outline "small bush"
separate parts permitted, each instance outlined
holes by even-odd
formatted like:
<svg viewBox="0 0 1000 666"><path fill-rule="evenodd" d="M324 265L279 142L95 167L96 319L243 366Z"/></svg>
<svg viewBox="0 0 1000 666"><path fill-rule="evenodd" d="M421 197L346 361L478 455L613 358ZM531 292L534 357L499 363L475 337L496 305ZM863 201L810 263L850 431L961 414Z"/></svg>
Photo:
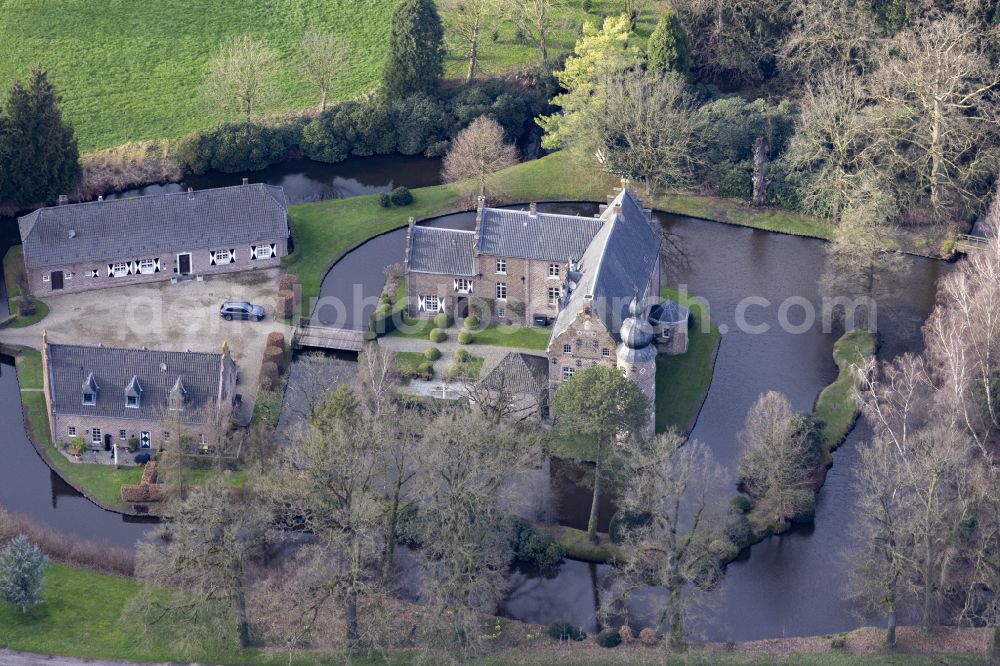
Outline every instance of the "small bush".
<svg viewBox="0 0 1000 666"><path fill-rule="evenodd" d="M403 185L392 190L389 195L391 201L394 206L407 206L413 203L413 198L412 194L408 188Z"/></svg>
<svg viewBox="0 0 1000 666"><path fill-rule="evenodd" d="M646 646L655 646L658 641L658 636L655 630L647 627L642 629L639 634L639 642Z"/></svg>
<svg viewBox="0 0 1000 666"><path fill-rule="evenodd" d="M379 199L379 203L382 208L390 208L392 204L391 199L389 193L382 193Z"/></svg>
<svg viewBox="0 0 1000 666"><path fill-rule="evenodd" d="M442 140L430 144L424 152L424 156L430 158L440 158L446 155L451 144L450 140Z"/></svg>
<svg viewBox="0 0 1000 666"><path fill-rule="evenodd" d="M74 455L80 455L86 451L89 447L83 437L78 436L71 439L67 445L66 448L68 452Z"/></svg>
<svg viewBox="0 0 1000 666"><path fill-rule="evenodd" d="M429 338L431 342L438 343L442 343L447 339L447 335L445 331L439 328L435 328L430 331Z"/></svg>
<svg viewBox="0 0 1000 666"><path fill-rule="evenodd" d="M792 504L794 513L791 517L792 523L810 523L814 521L816 504L816 497L814 492L810 489L803 489L795 492L792 500Z"/></svg>
<svg viewBox="0 0 1000 666"><path fill-rule="evenodd" d="M624 510L620 510L612 516L609 525L609 536L613 543L620 544L624 542L630 531L644 526L648 524L650 517L648 513L639 512Z"/></svg>
<svg viewBox="0 0 1000 666"><path fill-rule="evenodd" d="M747 517L743 514L735 514L729 516L726 521L723 530L726 538L736 546L740 550L749 545L752 539L752 527Z"/></svg>
<svg viewBox="0 0 1000 666"><path fill-rule="evenodd" d="M434 323L437 328L446 329L452 325L452 321L450 317L447 313L442 313L437 314L434 318Z"/></svg>
<svg viewBox="0 0 1000 666"><path fill-rule="evenodd" d="M456 362L463 363L469 361L471 358L471 354L467 350L463 349L456 349L454 356Z"/></svg>
<svg viewBox="0 0 1000 666"><path fill-rule="evenodd" d="M458 334L457 339L458 343L464 345L471 344L475 341L475 337L471 331L463 330Z"/></svg>
<svg viewBox="0 0 1000 666"><path fill-rule="evenodd" d="M571 623L564 621L555 621L548 625L547 632L550 637L556 640L566 640L581 641L586 638L586 632Z"/></svg>
<svg viewBox="0 0 1000 666"><path fill-rule="evenodd" d="M479 319L474 315L469 315L464 320L464 327L468 329L474 329L479 326Z"/></svg>
<svg viewBox="0 0 1000 666"><path fill-rule="evenodd" d="M0 598L17 607L25 614L30 608L42 602L43 580L49 565L49 559L38 546L30 542L26 536L22 534L12 539L0 554Z"/></svg>
<svg viewBox="0 0 1000 666"><path fill-rule="evenodd" d="M748 513L754 506L752 501L746 496L741 494L733 497L730 501L730 508L733 513L744 514Z"/></svg>
<svg viewBox="0 0 1000 666"><path fill-rule="evenodd" d="M140 444L139 439L133 436L129 438L128 443L128 451L131 453L136 453L139 449Z"/></svg>
<svg viewBox="0 0 1000 666"><path fill-rule="evenodd" d="M629 644L635 641L635 636L631 629L629 625L626 624L621 626L619 630L619 635L623 643Z"/></svg>
<svg viewBox="0 0 1000 666"><path fill-rule="evenodd" d="M434 377L434 373L433 364L428 361L424 361L418 365L416 370L419 376L423 379L428 380Z"/></svg>
<svg viewBox="0 0 1000 666"><path fill-rule="evenodd" d="M146 453L142 453L135 456L134 460L136 464L141 465L145 465L150 462L151 458L150 454Z"/></svg>
<svg viewBox="0 0 1000 666"><path fill-rule="evenodd" d="M950 240L945 240L942 244L940 253L944 257L950 257L954 252L956 243L954 239L948 239Z"/></svg>
<svg viewBox="0 0 1000 666"><path fill-rule="evenodd" d="M734 198L746 201L752 197L752 164L748 161L736 163L727 161L720 164L716 192L721 197Z"/></svg>
<svg viewBox="0 0 1000 666"><path fill-rule="evenodd" d="M840 650L844 649L846 644L844 638L836 638L831 641L831 648L835 650Z"/></svg>
<svg viewBox="0 0 1000 666"><path fill-rule="evenodd" d="M612 628L608 628L601 631L597 634L597 642L601 647L610 648L616 648L622 641L621 637L618 630Z"/></svg>
<svg viewBox="0 0 1000 666"><path fill-rule="evenodd" d="M560 564L565 556L565 550L557 543L547 536L539 533L528 523L522 520L516 520L514 526L514 531L512 541L516 561L535 567L543 572L550 572Z"/></svg>
<svg viewBox="0 0 1000 666"><path fill-rule="evenodd" d="M433 362L441 358L442 354L440 350L436 347L432 347L427 349L424 353L424 358L429 361Z"/></svg>

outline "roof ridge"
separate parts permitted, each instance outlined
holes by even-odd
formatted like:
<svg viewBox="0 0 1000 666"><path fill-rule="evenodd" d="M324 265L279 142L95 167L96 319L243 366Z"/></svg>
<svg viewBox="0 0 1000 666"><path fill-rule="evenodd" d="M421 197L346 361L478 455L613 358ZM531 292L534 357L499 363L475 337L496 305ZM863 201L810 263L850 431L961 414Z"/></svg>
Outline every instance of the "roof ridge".
<svg viewBox="0 0 1000 666"><path fill-rule="evenodd" d="M442 227L435 227L416 224L413 229L429 230L456 233L471 234L475 234L475 231L471 230L455 229L448 228Z"/></svg>
<svg viewBox="0 0 1000 666"><path fill-rule="evenodd" d="M149 349L129 347L122 347L103 345L88 345L74 344L48 343L48 348L78 349L112 351L120 351L146 353L182 354L191 356L195 355L222 356L221 352L209 352L185 350L181 351L157 349Z"/></svg>

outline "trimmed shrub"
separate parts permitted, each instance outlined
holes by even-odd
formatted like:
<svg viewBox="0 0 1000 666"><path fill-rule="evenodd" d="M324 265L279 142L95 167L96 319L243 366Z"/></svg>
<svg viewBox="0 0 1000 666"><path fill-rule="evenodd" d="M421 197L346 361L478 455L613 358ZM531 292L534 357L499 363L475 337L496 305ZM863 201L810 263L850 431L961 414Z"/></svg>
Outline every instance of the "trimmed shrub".
<svg viewBox="0 0 1000 666"><path fill-rule="evenodd" d="M658 636L655 630L647 627L642 629L639 634L639 642L646 646L655 646L658 641Z"/></svg>
<svg viewBox="0 0 1000 666"><path fill-rule="evenodd" d="M280 319L290 319L294 314L294 292L290 290L281 290L277 295L275 316Z"/></svg>
<svg viewBox="0 0 1000 666"><path fill-rule="evenodd" d="M433 378L434 374L434 370L433 365L430 361L424 361L419 364L416 369L419 376L424 379L429 379Z"/></svg>
<svg viewBox="0 0 1000 666"><path fill-rule="evenodd" d="M229 173L260 170L285 158L288 152L301 142L301 124L292 123L278 128L254 123L239 122L225 124L216 128L187 136L179 142L174 154L181 165L195 174L203 174L211 170Z"/></svg>
<svg viewBox="0 0 1000 666"><path fill-rule="evenodd" d="M464 345L471 344L475 341L475 337L471 331L465 330L459 332L457 338L457 342Z"/></svg>
<svg viewBox="0 0 1000 666"><path fill-rule="evenodd" d="M630 531L644 526L648 524L651 518L648 513L631 511L622 509L616 512L612 517L609 524L609 536L613 543L620 544L624 542Z"/></svg>
<svg viewBox="0 0 1000 666"><path fill-rule="evenodd" d="M468 329L475 329L479 324L479 319L474 315L468 315L464 320L464 327Z"/></svg>
<svg viewBox="0 0 1000 666"><path fill-rule="evenodd" d="M586 632L571 623L564 621L554 621L548 625L547 632L550 637L556 640L566 640L581 641L586 638Z"/></svg>
<svg viewBox="0 0 1000 666"><path fill-rule="evenodd" d="M629 644L635 641L635 636L628 624L620 626L622 627L619 630L619 635L623 643Z"/></svg>
<svg viewBox="0 0 1000 666"><path fill-rule="evenodd" d="M730 501L730 508L732 513L744 514L749 512L754 507L752 500L744 495L740 494L733 497Z"/></svg>
<svg viewBox="0 0 1000 666"><path fill-rule="evenodd" d="M601 631L597 634L597 642L601 647L610 648L616 648L622 641L621 637L618 630L612 628L608 628Z"/></svg>
<svg viewBox="0 0 1000 666"><path fill-rule="evenodd" d="M284 349L280 347L266 347L263 353L263 363L273 363L278 367L279 372L283 372L285 368L285 356Z"/></svg>
<svg viewBox="0 0 1000 666"><path fill-rule="evenodd" d="M538 533L528 522L522 520L515 520L512 541L516 561L536 568L543 572L549 572L558 567L565 556L565 550L557 543L546 535Z"/></svg>
<svg viewBox="0 0 1000 666"><path fill-rule="evenodd" d="M277 365L271 361L266 363L262 363L260 375L260 386L265 390L271 390L277 386L280 373Z"/></svg>
<svg viewBox="0 0 1000 666"><path fill-rule="evenodd" d="M275 331L276 332L269 333L266 339L266 347L278 347L283 349L285 345L285 338L283 333Z"/></svg>
<svg viewBox="0 0 1000 666"><path fill-rule="evenodd" d="M379 203L382 208L390 208L392 205L391 199L389 193L381 193L379 199Z"/></svg>
<svg viewBox="0 0 1000 666"><path fill-rule="evenodd" d="M471 354L467 350L463 349L455 349L454 357L457 362L463 363L469 361L471 358Z"/></svg>
<svg viewBox="0 0 1000 666"><path fill-rule="evenodd" d="M441 358L442 354L440 350L436 347L432 347L427 349L424 353L424 358L429 361L435 361Z"/></svg>
<svg viewBox="0 0 1000 666"><path fill-rule="evenodd" d="M393 205L402 207L412 204L414 200L412 194L408 188L404 186L393 188L389 195Z"/></svg>
<svg viewBox="0 0 1000 666"><path fill-rule="evenodd" d="M447 335L445 331L439 328L435 328L430 331L429 338L431 342L438 343L442 343L447 339Z"/></svg>
<svg viewBox="0 0 1000 666"><path fill-rule="evenodd" d="M434 323L437 328L446 329L452 325L452 321L450 317L447 313L442 312L438 314L434 317Z"/></svg>

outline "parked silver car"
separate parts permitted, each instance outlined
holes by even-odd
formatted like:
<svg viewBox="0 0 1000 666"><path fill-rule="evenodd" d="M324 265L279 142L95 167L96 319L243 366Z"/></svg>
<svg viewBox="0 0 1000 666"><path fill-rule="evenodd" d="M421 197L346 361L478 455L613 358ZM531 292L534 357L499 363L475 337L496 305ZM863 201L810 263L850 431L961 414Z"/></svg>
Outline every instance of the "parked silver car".
<svg viewBox="0 0 1000 666"><path fill-rule="evenodd" d="M265 310L263 306L256 305L246 302L231 301L223 303L220 308L220 316L224 319L228 321L236 319L262 321L265 317Z"/></svg>

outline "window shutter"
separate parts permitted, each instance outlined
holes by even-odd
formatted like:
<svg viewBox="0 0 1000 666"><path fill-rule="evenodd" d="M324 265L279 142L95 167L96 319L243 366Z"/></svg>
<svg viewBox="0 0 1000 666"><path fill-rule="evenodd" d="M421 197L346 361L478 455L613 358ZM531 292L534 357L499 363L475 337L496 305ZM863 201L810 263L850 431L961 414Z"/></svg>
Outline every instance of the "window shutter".
<svg viewBox="0 0 1000 666"><path fill-rule="evenodd" d="M257 258L257 246L251 246L250 259L252 260L256 260Z"/></svg>
<svg viewBox="0 0 1000 666"><path fill-rule="evenodd" d="M108 264L108 277L113 277L114 275L113 264Z"/></svg>
<svg viewBox="0 0 1000 666"><path fill-rule="evenodd" d="M423 311L425 308L425 298L422 296L418 296L418 311Z"/></svg>
<svg viewBox="0 0 1000 666"><path fill-rule="evenodd" d="M276 256L276 244L272 243L271 245L270 243L271 256L272 258Z"/></svg>
<svg viewBox="0 0 1000 666"><path fill-rule="evenodd" d="M128 274L130 275L134 274L138 274L138 261L132 261L128 263Z"/></svg>
<svg viewBox="0 0 1000 666"><path fill-rule="evenodd" d="M456 293L459 289L459 281L460 280L456 279L452 281L454 286L453 288Z"/></svg>
<svg viewBox="0 0 1000 666"><path fill-rule="evenodd" d="M236 259L235 254L236 251L235 248L231 249L230 250L230 254L229 263L235 263Z"/></svg>
<svg viewBox="0 0 1000 666"><path fill-rule="evenodd" d="M162 269L160 258L155 258L154 261L155 265L154 268L154 272L160 272Z"/></svg>
<svg viewBox="0 0 1000 666"><path fill-rule="evenodd" d="M214 266L215 264L216 266L216 252L214 251L210 251L210 265Z"/></svg>
<svg viewBox="0 0 1000 666"><path fill-rule="evenodd" d="M443 298L439 298L438 301L438 312L444 312L445 310L445 299Z"/></svg>

